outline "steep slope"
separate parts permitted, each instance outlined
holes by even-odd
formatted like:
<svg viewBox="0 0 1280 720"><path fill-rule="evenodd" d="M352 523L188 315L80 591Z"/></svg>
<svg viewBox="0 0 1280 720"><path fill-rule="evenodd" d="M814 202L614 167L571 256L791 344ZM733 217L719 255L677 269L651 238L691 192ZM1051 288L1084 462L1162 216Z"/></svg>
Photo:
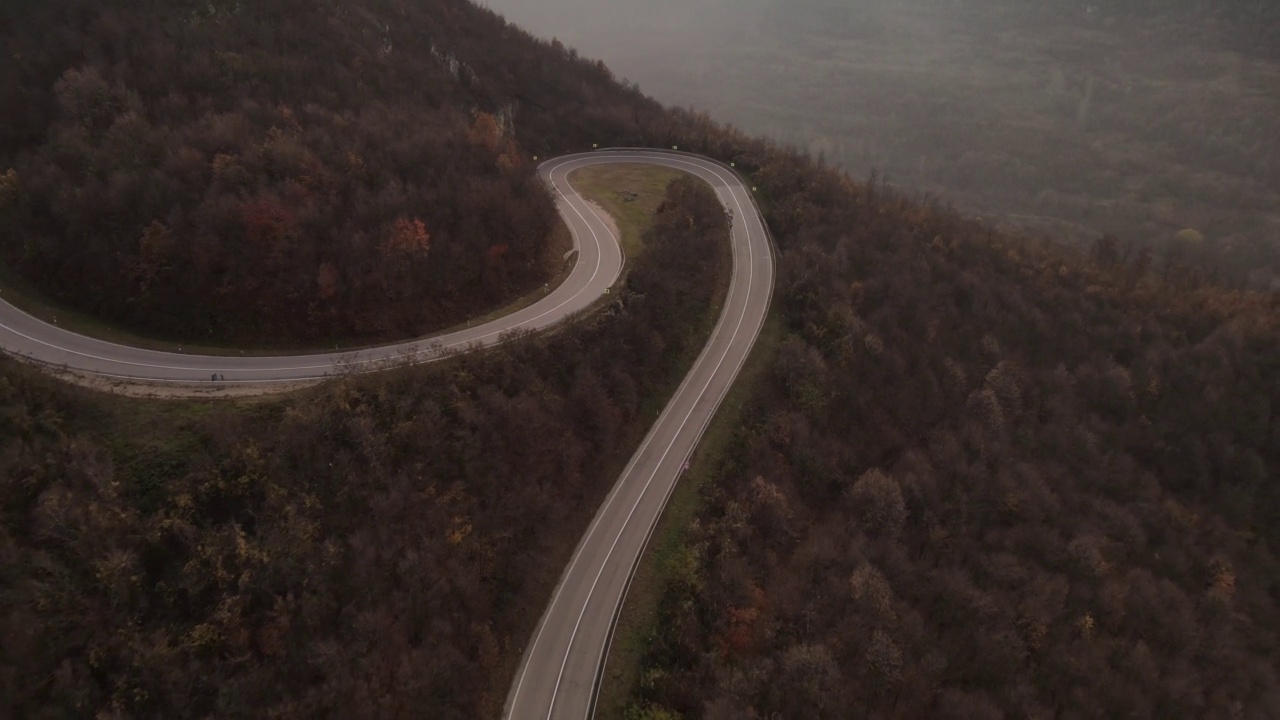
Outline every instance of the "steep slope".
<svg viewBox="0 0 1280 720"><path fill-rule="evenodd" d="M497 717L520 655L576 541L636 446L706 340L730 279L723 212L709 187L685 178L674 182L612 311L569 324L554 335L529 338L446 363L342 380L284 399L258 403L182 404L82 395L8 359L0 362L0 629L0 717L80 717L111 713L135 717Z"/></svg>
<svg viewBox="0 0 1280 720"><path fill-rule="evenodd" d="M499 118L505 100L520 102L513 136L527 155L589 142L678 145L736 162L756 183L781 253L777 302L791 336L723 463L666 604L636 714L673 709L691 717L1029 715L1275 716L1276 566L1280 394L1275 296L1221 292L1184 266L1153 274L1147 256L1101 241L1090 259L1004 235L824 170L815 163L685 113L666 113L560 47L541 45L466 3L364 4L425 22L392 39L389 58L439 26L443 58L415 65L463 104L442 127L477 154L494 132L466 103ZM573 328L549 344L522 344L497 357L335 385L277 403L243 407L94 406L8 365L2 372L3 605L8 628L0 690L16 714L246 716L421 714L449 717L496 716L518 653L603 489L614 476L598 457L625 458L650 417L681 340L697 333L689 312L707 292L684 267L698 235L677 211L663 221L667 251L655 253L635 312ZM0 66L45 101L3 102L44 112L5 126L6 148L39 146L47 118L76 138L50 92L68 68L88 65L76 45L118 61L159 33L122 33L89 3L23 3L25 17L82 28L69 38L5 24L6 38L23 58L64 58ZM367 68L387 45L347 4L274 2L257 9L227 3L164 28L172 43L213 26L243 56L257 35L289 38L278 47L310 47L307 18L328 18L343 36L366 39L360 65ZM17 153L2 186L6 229L59 219L38 204L38 163ZM320 73L283 63L234 81L284 94ZM352 123L396 117L412 133L410 116L362 95L377 109ZM455 79L449 54L486 81L484 93ZM278 99L264 96L259 112L288 137ZM496 160L460 168L456 177L502 177ZM426 93L409 73L383 90ZM422 217L432 259L442 231ZM131 78L98 70L110 93ZM398 154L378 147L377 162L400 168ZM227 336L258 330L229 316ZM369 139L395 144L399 133L370 131ZM411 221L403 245L423 245ZM82 42L84 27L113 41ZM160 228L145 247L168 248Z"/></svg>
<svg viewBox="0 0 1280 720"><path fill-rule="evenodd" d="M1151 274L1148 257L1102 239L1088 258L1002 234L874 187L857 186L798 159L774 161L759 174L782 250L779 300L789 330L769 380L758 387L750 416L719 463L653 626L654 639L631 706L636 717L783 718L844 717L990 718L1007 717L1273 717L1280 712L1280 684L1274 659L1280 644L1280 532L1280 296L1225 292L1174 273Z"/></svg>
<svg viewBox="0 0 1280 720"><path fill-rule="evenodd" d="M532 156L586 144L587 128L615 137L658 109L651 102L611 81L607 69L536 41L487 12L461 0L336 2L59 2L7 4L0 12L0 43L9 57L0 70L0 259L32 286L66 305L136 330L175 339L272 344L401 338L452 324L541 284L559 269L564 246L553 246L554 207L535 175Z"/></svg>

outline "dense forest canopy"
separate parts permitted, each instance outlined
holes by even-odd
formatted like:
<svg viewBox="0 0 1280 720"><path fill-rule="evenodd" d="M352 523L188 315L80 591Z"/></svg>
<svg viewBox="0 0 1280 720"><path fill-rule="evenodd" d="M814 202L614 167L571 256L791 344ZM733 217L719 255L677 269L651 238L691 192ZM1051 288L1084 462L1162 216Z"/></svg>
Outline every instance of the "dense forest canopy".
<svg viewBox="0 0 1280 720"><path fill-rule="evenodd" d="M1187 287L1149 272L1148 257L1121 258L1112 243L1100 242L1088 260L1015 239L870 187L854 188L809 166L769 189L797 194L795 225L774 213L783 240L781 310L791 331L733 446L722 455L663 603L633 709L636 717L774 718L846 717L975 718L1028 717L1274 717L1280 710L1276 654L1280 638L1280 531L1280 298Z"/></svg>
<svg viewBox="0 0 1280 720"><path fill-rule="evenodd" d="M0 79L0 258L41 292L77 309L136 329L176 339L280 343L404 337L459 321L548 280L565 248L551 248L554 205L536 177L534 155L587 144L586 131L624 102L632 120L652 103L611 82L607 68L576 62L568 51L546 52L527 35L464 2L177 2L58 2L5 4L0 36L6 55Z"/></svg>
<svg viewBox="0 0 1280 720"><path fill-rule="evenodd" d="M458 187L510 190L482 221L506 228L519 213L549 212L527 165L498 163L509 140L520 158L598 142L684 147L735 163L752 180L779 251L775 307L787 332L710 484L667 592L631 710L636 718L1129 716L1270 718L1280 715L1280 571L1274 553L1280 541L1280 295L1223 288L1191 258L1163 258L1114 236L1093 237L1083 253L993 229L688 112L665 110L558 43L542 43L465 2L274 3L173 4L7 3L1 30L21 62L2 64L4 173L0 173L0 224L42 232L5 245L32 279L87 299L95 291L73 259L43 253L69 242L55 227L99 211L38 180L64 176L73 190L113 210L92 220L120 232L84 245L123 278L144 247L180 255L182 221L203 208L204 190L174 218L127 214L146 193L109 205L116 162L145 179L171 155L144 140L159 131L190 148L193 178L220 166L244 193L207 181L216 202L259 210L219 243L254 229L303 244L271 199L307 198L290 162L318 158L336 176L355 151L365 170L338 183L356 198L404 178L450 178L436 212L339 217L369 240L350 262L372 263L389 244L437 260L444 237L471 237L441 221L446 203L481 203ZM443 366L336 383L273 403L168 407L82 397L11 363L0 366L0 617L6 624L0 695L11 715L191 716L372 716L432 708L441 717L497 716L523 645L592 510L627 457L704 336L719 226L707 193L678 184L614 315L591 316L556 335ZM216 285L204 284L217 332L252 335L269 322L216 304ZM152 308L135 316L140 327L188 329ZM167 46L168 67L129 64L137 53ZM187 65L184 41L216 37L218 43ZM198 84L167 93L168 74ZM128 320L142 298L105 315Z"/></svg>
<svg viewBox="0 0 1280 720"><path fill-rule="evenodd" d="M83 396L9 360L0 360L0 591L0 717L421 717L459 720L497 716L521 649L579 535L634 447L703 344L728 281L728 241L723 211L709 187L686 178L673 183L612 313L582 320L550 337L530 338L440 365L347 379L287 399L245 405L184 405Z"/></svg>

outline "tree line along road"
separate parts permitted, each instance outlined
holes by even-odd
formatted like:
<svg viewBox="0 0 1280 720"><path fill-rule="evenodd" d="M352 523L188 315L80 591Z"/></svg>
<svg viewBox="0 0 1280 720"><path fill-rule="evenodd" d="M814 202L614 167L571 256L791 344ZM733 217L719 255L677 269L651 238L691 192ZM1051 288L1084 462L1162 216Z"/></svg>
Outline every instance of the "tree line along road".
<svg viewBox="0 0 1280 720"><path fill-rule="evenodd" d="M546 329L591 306L619 279L623 262L619 241L595 207L578 195L567 179L572 171L591 165L618 163L650 164L687 172L710 184L731 219L732 281L716 326L702 352L624 470L576 548L528 645L508 696L504 715L512 720L589 717L593 712L597 687L616 619L635 567L686 462L741 369L765 321L774 286L774 257L768 234L749 189L732 169L704 157L640 149L617 149L555 158L538 169L554 193L560 214L571 230L579 257L564 283L532 305L477 326L428 338L355 351L284 356L213 356L135 348L77 334L36 319L0 298L0 348L13 355L54 368L125 383L165 383L178 389L202 385L285 384L438 359L459 351L473 351L505 341L511 331Z"/></svg>

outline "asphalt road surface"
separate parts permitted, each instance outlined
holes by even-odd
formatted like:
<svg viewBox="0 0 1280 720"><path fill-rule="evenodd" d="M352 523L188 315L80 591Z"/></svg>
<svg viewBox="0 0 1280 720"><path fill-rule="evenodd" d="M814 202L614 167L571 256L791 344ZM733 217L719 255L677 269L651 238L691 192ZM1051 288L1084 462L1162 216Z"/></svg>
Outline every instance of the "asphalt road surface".
<svg viewBox="0 0 1280 720"><path fill-rule="evenodd" d="M725 303L711 339L621 475L575 551L526 650L506 703L506 716L512 720L583 719L593 715L599 679L612 636L614 623L638 560L687 461L713 415L740 370L763 325L773 290L774 264L769 239L750 193L731 170L706 159L658 153L613 154L564 157L549 164L552 180L563 195L573 192L562 184L567 171L600 162L644 162L684 170L708 182L732 217L733 277Z"/></svg>
<svg viewBox="0 0 1280 720"><path fill-rule="evenodd" d="M502 342L510 331L546 329L591 306L618 280L622 265L621 249L608 224L566 184L564 164L551 160L540 169L555 188L565 188L557 199L559 212L571 229L578 257L568 278L553 291L527 307L491 321L433 337L361 350L286 356L206 355L168 352L131 347L73 333L30 316L0 298L0 348L13 355L81 374L119 380L171 384L177 387L211 383L215 374L223 385L292 383L352 372L376 371L395 364L428 362L456 352L476 349Z"/></svg>
<svg viewBox="0 0 1280 720"><path fill-rule="evenodd" d="M87 375L141 383L171 383L178 387L214 383L231 385L287 383L438 359L453 352L471 350L502 342L511 331L545 329L594 304L618 279L622 265L621 248L608 223L568 185L568 174L585 166L620 162L658 165L686 171L710 184L732 218L733 279L711 339L625 469L580 542L526 650L507 701L506 716L514 720L588 717L593 713L597 685L616 619L637 562L691 453L745 361L764 322L773 290L774 266L770 242L750 192L730 169L702 157L644 150L613 150L557 158L541 165L540 172L556 193L559 211L571 229L579 256L567 280L535 304L492 321L430 338L357 351L286 356L212 356L136 348L79 335L34 318L0 299L0 349L31 361Z"/></svg>

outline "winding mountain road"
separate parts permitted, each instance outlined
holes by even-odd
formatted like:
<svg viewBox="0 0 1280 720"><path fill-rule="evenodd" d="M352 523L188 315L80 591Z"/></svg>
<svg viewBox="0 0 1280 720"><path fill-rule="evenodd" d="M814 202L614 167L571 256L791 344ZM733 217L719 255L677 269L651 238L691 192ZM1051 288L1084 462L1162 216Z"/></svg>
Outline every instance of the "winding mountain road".
<svg viewBox="0 0 1280 720"><path fill-rule="evenodd" d="M258 384L290 384L349 372L372 371L403 363L427 362L458 352L500 343L509 331L546 329L589 307L617 281L623 263L620 245L605 221L567 186L563 164L552 160L540 169L558 193L558 209L573 233L578 258L568 278L552 292L527 307L485 323L452 332L413 341L360 350L285 356L187 354L131 347L73 333L32 317L0 298L0 348L13 355L78 374L129 382L170 384L177 387L199 384L209 385L216 374L219 385Z"/></svg>
<svg viewBox="0 0 1280 720"><path fill-rule="evenodd" d="M645 162L683 170L708 182L733 218L732 236L733 276L721 315L705 348L617 481L575 551L528 646L507 700L506 716L512 720L583 719L593 714L598 682L612 636L614 623L637 563L690 455L745 361L763 325L773 290L774 262L769 239L750 192L732 171L709 160L658 153L640 153L627 155L575 156L554 161L551 177L561 195L573 192L556 180L575 168L600 162Z"/></svg>
<svg viewBox="0 0 1280 720"><path fill-rule="evenodd" d="M623 264L620 246L607 221L568 184L570 172L593 164L648 163L687 172L709 183L732 218L733 278L720 317L705 348L615 484L574 553L528 646L508 697L505 716L514 720L588 717L593 713L598 683L616 619L636 565L685 464L746 359L764 323L773 289L775 264L769 238L751 194L732 169L698 156L643 150L609 150L552 159L539 168L555 195L560 213L572 231L579 257L567 280L532 305L492 321L430 338L357 351L286 356L213 356L135 348L79 335L40 321L0 299L0 349L35 362L81 374L127 382L208 386L216 375L224 385L296 383L354 371L370 371L396 364L432 361L457 351L476 349L502 342L510 331L545 329L589 307L617 281Z"/></svg>

